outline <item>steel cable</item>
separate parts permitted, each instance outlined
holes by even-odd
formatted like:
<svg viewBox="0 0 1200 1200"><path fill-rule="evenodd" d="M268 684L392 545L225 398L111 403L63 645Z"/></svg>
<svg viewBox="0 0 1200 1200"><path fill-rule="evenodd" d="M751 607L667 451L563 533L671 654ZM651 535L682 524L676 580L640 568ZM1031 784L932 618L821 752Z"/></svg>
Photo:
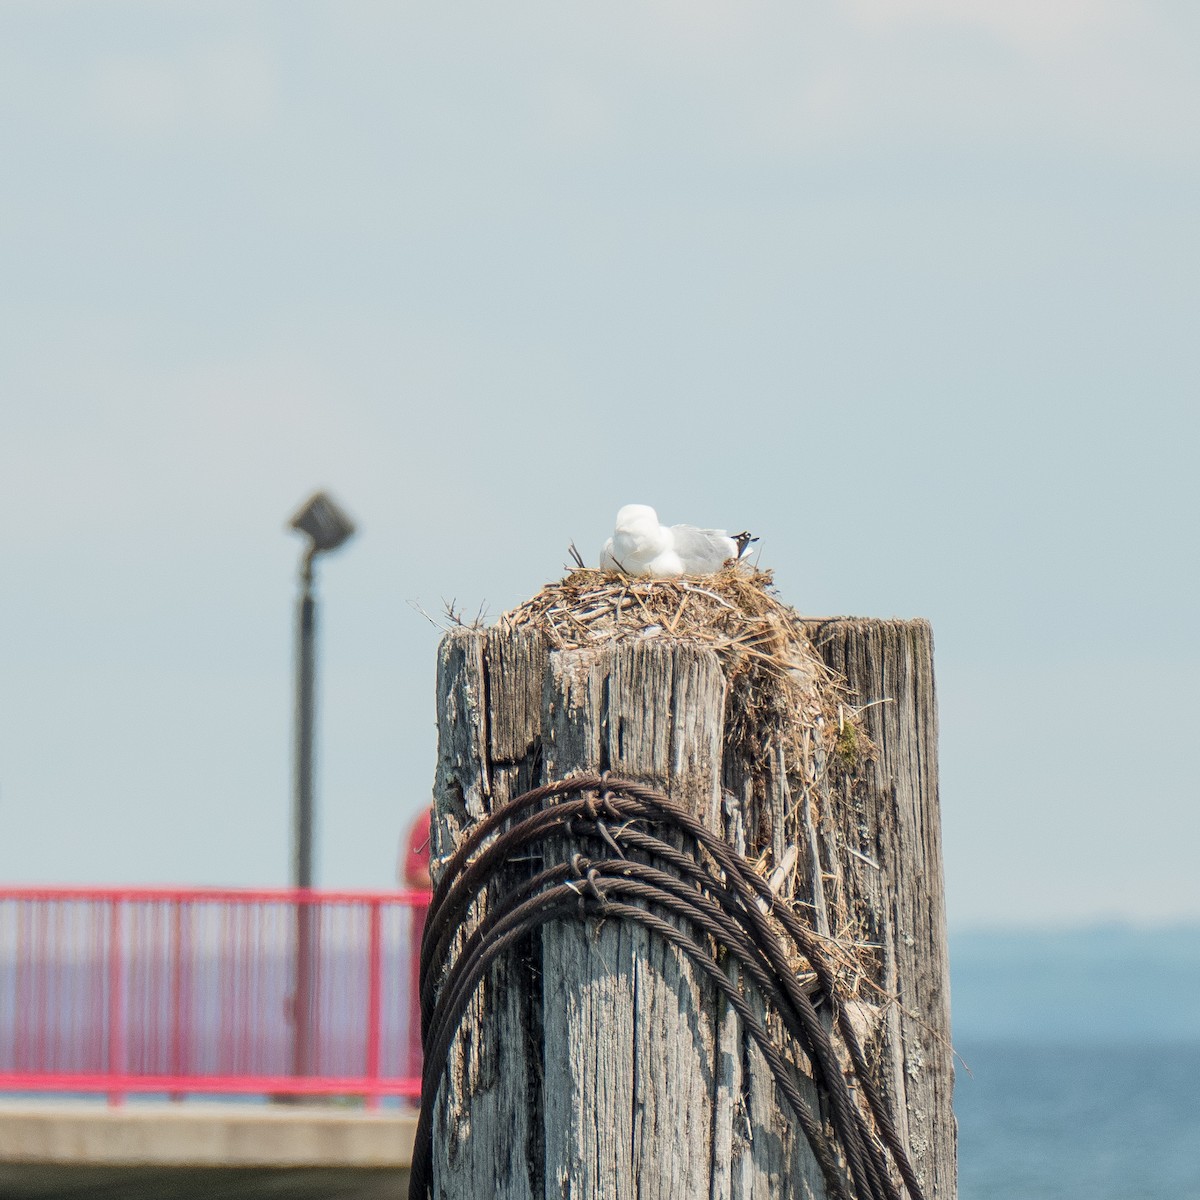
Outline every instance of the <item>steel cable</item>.
<svg viewBox="0 0 1200 1200"><path fill-rule="evenodd" d="M818 1082L825 1084L838 1110L836 1124L843 1132L848 1162L856 1179L867 1173L887 1181L887 1171L858 1109L843 1091L840 1067L822 1021L799 986L782 952L756 959L757 949L739 925L717 902L678 878L623 858L587 862L589 868L609 873L641 873L675 897L642 895L643 899L654 899L678 917L695 919L697 906L707 914L706 932L730 949L777 1010L818 1071ZM623 827L602 837L596 823L578 823L571 818L586 805L586 801L572 801L524 821L486 848L463 874L438 911L442 929L427 959L427 973L422 998L426 1018L432 1007L433 980L439 976L442 957L457 925L445 919L465 911L469 897L515 849L527 850L532 843L556 833L551 816L569 837L584 835L606 843L615 840L670 858L670 862L734 908L734 896L695 861L662 841ZM523 882L501 900L457 952L459 964L469 959L480 942L492 935L493 926L520 897L564 878L570 871L565 863ZM889 1181L877 1184L881 1195L890 1200L896 1195ZM755 906L754 913L763 929L767 922ZM451 989L450 981L442 980L441 987ZM873 1160L864 1167L862 1158Z"/></svg>
<svg viewBox="0 0 1200 1200"><path fill-rule="evenodd" d="M675 944L721 990L762 1052L780 1088L807 1137L830 1188L837 1200L856 1200L847 1189L832 1151L817 1119L801 1097L789 1067L740 992L702 948L675 927L641 908L612 902L596 902L565 884L524 901L495 924L490 937L456 975L443 1014L434 1021L429 1048L429 1065L422 1080L422 1107L415 1141L410 1179L410 1200L431 1194L432 1140L432 1106L423 1100L427 1092L434 1095L445 1068L445 1059L469 1001L494 960L528 932L549 921L582 916L618 917L643 925Z"/></svg>
<svg viewBox="0 0 1200 1200"><path fill-rule="evenodd" d="M500 836L466 870L465 877L451 884L451 871L496 828L539 800L605 783L600 776L583 776L526 793L473 830L470 840L448 865L442 887L435 893L431 933L440 921L445 924L435 946L427 938L424 951L427 986L422 990L426 1011L432 1002L434 972L428 972L430 961L442 955L457 926L456 919L472 904L477 884L491 877L497 863L507 855L553 833L555 825L568 825L589 806L586 800L564 801L526 820ZM922 1191L882 1097L873 1080L847 1013L840 1004L833 1003L837 1024L879 1131L912 1197L919 1198ZM785 904L772 911L813 967L828 999L836 1000L836 981L817 939ZM625 827L608 836L665 858L673 868L711 888L720 886L695 860L661 841ZM752 903L747 915L757 938L765 943L783 979L792 980L766 919ZM741 868L730 873L744 900L755 897L775 900L766 884L743 860ZM683 816L693 832L698 830L726 861L726 868L738 866L727 857L734 852L686 813L661 796L662 817ZM615 820L631 810L646 813L640 802L616 798L616 780L607 780ZM634 784L628 789L656 796L653 791ZM817 1030L818 1041L824 1038L823 1027Z"/></svg>
<svg viewBox="0 0 1200 1200"><path fill-rule="evenodd" d="M837 992L836 977L817 938L787 904L778 904L766 883L726 842L662 793L632 781L589 773L525 792L472 828L445 866L434 891L421 950L422 1033L426 1052L421 1108L410 1186L410 1199L430 1195L432 1156L432 1111L453 1039L471 999L494 960L547 921L596 917L631 921L672 944L720 990L763 1054L783 1098L799 1124L826 1179L830 1194L842 1200L899 1200L882 1148L887 1150L912 1200L923 1200L920 1186ZM729 954L812 1064L814 1082L829 1108L829 1130L805 1103L797 1088L795 1075L740 990L721 968L721 953ZM576 846L582 838L613 852L612 857L590 858L579 853L513 885L504 895L488 897L488 911L455 952L451 952L470 910L506 864L536 856L536 848L554 840ZM814 969L819 999L829 1005L874 1122L874 1131L849 1089L824 1023L796 975L779 928ZM696 849L690 854L639 827L670 828ZM691 927L705 942L651 911L651 907ZM838 1163L833 1142L841 1152L850 1180ZM650 861L628 858L626 848Z"/></svg>

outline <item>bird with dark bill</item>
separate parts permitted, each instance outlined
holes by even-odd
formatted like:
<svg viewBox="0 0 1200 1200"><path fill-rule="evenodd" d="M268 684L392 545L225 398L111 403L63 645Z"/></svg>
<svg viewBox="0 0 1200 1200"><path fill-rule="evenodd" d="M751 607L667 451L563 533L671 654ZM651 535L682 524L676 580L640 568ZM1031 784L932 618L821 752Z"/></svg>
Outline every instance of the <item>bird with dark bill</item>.
<svg viewBox="0 0 1200 1200"><path fill-rule="evenodd" d="M601 551L599 567L603 570L656 578L713 574L730 562L739 562L745 557L751 544L758 540L745 531L731 536L725 530L700 528L684 524L667 527L661 524L655 510L648 505L633 504L624 506L618 511L614 532Z"/></svg>

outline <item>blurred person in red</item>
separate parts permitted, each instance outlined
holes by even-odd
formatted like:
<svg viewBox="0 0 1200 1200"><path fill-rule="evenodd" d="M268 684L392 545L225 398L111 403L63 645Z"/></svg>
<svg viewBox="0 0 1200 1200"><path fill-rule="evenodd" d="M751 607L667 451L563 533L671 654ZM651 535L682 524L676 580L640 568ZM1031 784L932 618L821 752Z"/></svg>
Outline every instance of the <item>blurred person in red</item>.
<svg viewBox="0 0 1200 1200"><path fill-rule="evenodd" d="M430 861L430 835L432 807L421 811L410 826L406 835L400 863L399 882L402 888L425 891L431 890ZM408 1074L414 1077L420 1077L422 1061L420 1006L420 950L428 908L428 903L411 907L412 920L410 936L410 996Z"/></svg>

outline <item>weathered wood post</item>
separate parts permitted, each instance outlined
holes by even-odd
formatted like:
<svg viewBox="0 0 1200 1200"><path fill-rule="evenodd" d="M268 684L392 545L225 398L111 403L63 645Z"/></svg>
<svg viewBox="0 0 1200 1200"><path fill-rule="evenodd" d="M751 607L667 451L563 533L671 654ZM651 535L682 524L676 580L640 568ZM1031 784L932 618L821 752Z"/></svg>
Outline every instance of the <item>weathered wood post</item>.
<svg viewBox="0 0 1200 1200"><path fill-rule="evenodd" d="M797 718L809 765L800 770L784 756L784 730L748 726L736 689L748 686L714 647L653 623L638 636L573 646L533 623L451 631L439 648L437 703L439 746L435 791L435 874L472 823L527 789L583 771L608 771L658 787L764 866L795 861L794 884L785 882L818 933L850 955L862 982L849 1004L927 1197L950 1200L955 1196L955 1136L937 780L931 631L925 622L834 619L797 624L826 664L846 680L839 707L817 704ZM719 996L672 947L619 920L547 924L497 963L469 1009L438 1090L434 1111L434 1199L739 1200L828 1195L820 1170L778 1097L763 1059ZM799 695L817 696L821 662L793 664ZM531 874L533 867L516 863L509 874Z"/></svg>

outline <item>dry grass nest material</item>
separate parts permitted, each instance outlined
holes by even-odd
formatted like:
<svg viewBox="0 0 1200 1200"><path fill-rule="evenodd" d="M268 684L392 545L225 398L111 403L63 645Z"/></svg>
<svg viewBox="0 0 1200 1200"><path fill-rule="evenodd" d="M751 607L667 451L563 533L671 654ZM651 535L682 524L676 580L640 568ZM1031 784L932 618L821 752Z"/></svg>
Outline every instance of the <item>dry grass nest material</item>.
<svg viewBox="0 0 1200 1200"><path fill-rule="evenodd" d="M782 782L792 800L784 831L787 844L806 845L813 829L828 855L832 825L821 811L822 797L832 796L874 752L842 679L826 665L808 637L802 616L776 596L771 572L730 565L714 575L663 579L636 578L587 568L574 570L500 618L509 628L534 627L557 649L597 647L613 641L661 638L711 649L720 660L728 682L725 721L725 750L746 767L755 789ZM807 912L811 928L823 928L830 960L835 965L848 999L858 994L864 979L873 975L861 928L836 877L836 862L822 862L822 872L834 871L822 913ZM760 873L769 877L776 865L767 847L750 845ZM797 879L794 854L791 875L780 887L781 897L795 897Z"/></svg>
<svg viewBox="0 0 1200 1200"><path fill-rule="evenodd" d="M725 740L749 762L762 762L764 770L777 771L781 765L791 784L806 792L816 781L816 774L839 764L850 770L871 749L850 702L844 682L825 665L806 633L802 616L775 595L772 572L729 566L714 575L668 579L637 578L591 569L574 570L500 618L509 628L536 626L555 648L593 647L612 641L663 637L711 649L719 657L729 683Z"/></svg>

